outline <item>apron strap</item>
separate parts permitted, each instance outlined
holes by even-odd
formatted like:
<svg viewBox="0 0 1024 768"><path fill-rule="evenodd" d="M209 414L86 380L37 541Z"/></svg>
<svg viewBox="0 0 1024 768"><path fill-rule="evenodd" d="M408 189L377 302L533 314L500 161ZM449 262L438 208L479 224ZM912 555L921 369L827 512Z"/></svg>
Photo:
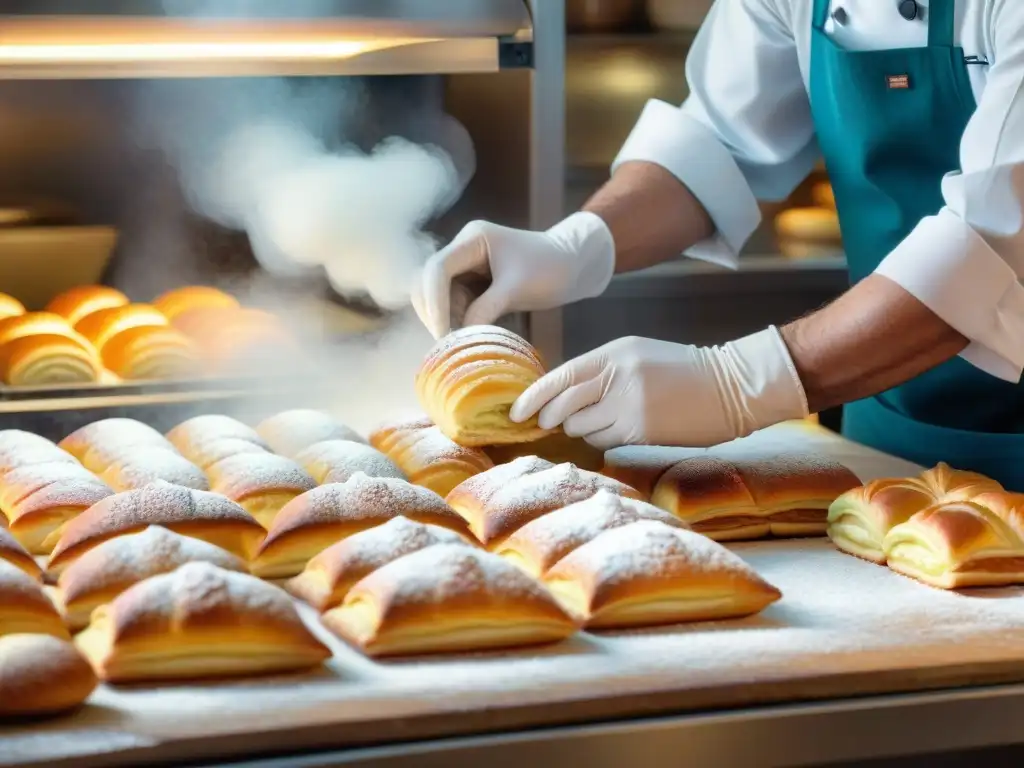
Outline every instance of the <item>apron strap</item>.
<svg viewBox="0 0 1024 768"><path fill-rule="evenodd" d="M954 40L955 15L954 10L955 0L930 0L929 6L927 10L928 24L928 47L940 47L949 48L953 47Z"/></svg>
<svg viewBox="0 0 1024 768"><path fill-rule="evenodd" d="M823 32L826 23L829 17L830 6L831 4L830 0L814 0L813 21L813 28L819 31Z"/></svg>

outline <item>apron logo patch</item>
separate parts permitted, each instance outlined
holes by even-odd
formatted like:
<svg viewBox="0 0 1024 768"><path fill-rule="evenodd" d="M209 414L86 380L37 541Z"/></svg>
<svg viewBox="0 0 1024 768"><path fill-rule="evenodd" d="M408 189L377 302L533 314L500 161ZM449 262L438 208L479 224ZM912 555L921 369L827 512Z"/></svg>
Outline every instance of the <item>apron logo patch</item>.
<svg viewBox="0 0 1024 768"><path fill-rule="evenodd" d="M886 75L887 85L889 89L910 89L910 80L909 75L905 74L899 75Z"/></svg>

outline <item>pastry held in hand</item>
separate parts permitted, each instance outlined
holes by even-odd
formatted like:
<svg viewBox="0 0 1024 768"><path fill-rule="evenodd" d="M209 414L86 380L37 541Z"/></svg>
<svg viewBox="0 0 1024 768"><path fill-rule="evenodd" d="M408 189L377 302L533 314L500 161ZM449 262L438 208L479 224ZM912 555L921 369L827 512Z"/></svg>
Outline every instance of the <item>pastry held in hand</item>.
<svg viewBox="0 0 1024 768"><path fill-rule="evenodd" d="M87 552L64 571L58 581L55 601L63 614L65 623L75 632L88 625L93 610L103 604L110 602L132 585L149 577L170 572L189 562L205 562L230 571L247 572L247 566L242 560L223 549L196 538L183 536L163 527L151 526L138 533L121 536L109 540Z"/></svg>
<svg viewBox="0 0 1024 768"><path fill-rule="evenodd" d="M780 453L763 459L752 457L717 458L711 455L684 460L667 471L658 482L651 501L689 524L693 530L720 541L757 539L772 535L778 537L820 536L826 533L828 508L841 494L860 485L860 481L849 469L834 461L817 455Z"/></svg>
<svg viewBox="0 0 1024 768"><path fill-rule="evenodd" d="M95 689L98 681L91 667L69 640L46 635L25 633L0 636L0 718L15 718L40 717L60 714L74 709L84 703Z"/></svg>
<svg viewBox="0 0 1024 768"><path fill-rule="evenodd" d="M307 471L318 484L339 483L345 482L358 472L373 477L388 477L405 481L406 477L399 467L385 455L365 443L342 440L331 440L315 444L299 452L294 460Z"/></svg>
<svg viewBox="0 0 1024 768"><path fill-rule="evenodd" d="M35 560L5 527L0 526L0 560L16 567L36 581L42 581L42 570Z"/></svg>
<svg viewBox="0 0 1024 768"><path fill-rule="evenodd" d="M117 460L127 457L134 451L141 448L163 448L175 450L173 445L158 431L138 420L114 417L93 422L74 431L59 443L59 447L77 459L89 470L97 474L101 473Z"/></svg>
<svg viewBox="0 0 1024 768"><path fill-rule="evenodd" d="M469 541L474 541L465 520L453 511L440 496L424 488L393 478L374 478L358 472L347 481L320 486L298 497L283 508L274 521L251 564L252 573L265 578L279 578L293 576L303 570L311 559L332 544L356 533L384 523L398 516L451 530Z"/></svg>
<svg viewBox="0 0 1024 768"><path fill-rule="evenodd" d="M245 453L226 458L207 469L213 491L223 495L239 504L266 528L270 527L274 519L283 507L299 495L316 487L314 479L295 462L288 458L269 453L255 454Z"/></svg>
<svg viewBox="0 0 1024 768"><path fill-rule="evenodd" d="M829 507L827 533L838 549L875 563L884 564L886 560L883 544L885 537L892 528L908 520L916 513L934 504L946 501L969 500L982 493L1003 491L997 482L977 473L954 470L942 463L916 477L877 479L844 493Z"/></svg>
<svg viewBox="0 0 1024 768"><path fill-rule="evenodd" d="M332 654L304 625L290 597L280 588L248 575L224 570L207 563L189 563L172 572L142 580L93 613L89 627L77 636L74 641L102 681L117 682L204 678L257 675L305 670L318 666Z"/></svg>
<svg viewBox="0 0 1024 768"><path fill-rule="evenodd" d="M278 413L264 420L257 426L256 430L274 452L292 458L305 449L315 444L331 440L342 440L359 443L366 442L356 431L346 426L329 414L309 409L295 409Z"/></svg>
<svg viewBox="0 0 1024 768"><path fill-rule="evenodd" d="M459 544L470 546L465 538L447 529L416 522L404 517L397 517L380 525L352 535L329 547L314 557L300 574L287 582L286 589L292 594L322 612L341 603L351 588L364 577L398 558L437 544Z"/></svg>
<svg viewBox="0 0 1024 768"><path fill-rule="evenodd" d="M721 545L702 535L652 520L643 520L605 532L571 552L544 575L544 582L565 608L592 628L618 628L736 618L756 614L781 597L781 593L761 578L740 558Z"/></svg>
<svg viewBox="0 0 1024 768"><path fill-rule="evenodd" d="M158 482L136 490L113 495L92 507L65 526L48 562L47 569L50 574L58 575L84 553L112 538L141 531L152 525L162 526L186 536L197 538L222 548L240 558L247 560L263 538L265 532L262 526L238 504L218 494L190 489L168 483Z"/></svg>
<svg viewBox="0 0 1024 768"><path fill-rule="evenodd" d="M684 522L666 512L645 502L616 495L606 490L600 490L594 496L544 515L525 525L513 534L497 549L496 553L522 568L533 576L540 577L560 560L574 550L605 532L642 520L654 520L673 527L685 528Z"/></svg>
<svg viewBox="0 0 1024 768"><path fill-rule="evenodd" d="M474 535L489 549L499 548L507 538L528 523L549 512L589 498L602 489L617 495L638 499L641 495L630 487L599 474L582 470L570 464L555 465L537 457L524 457L470 478L452 491L446 499L449 505L467 520Z"/></svg>
<svg viewBox="0 0 1024 768"><path fill-rule="evenodd" d="M0 636L21 633L32 633L52 635L58 637L67 637L68 633L54 605L44 592L41 584L18 567L4 560L0 560Z"/></svg>
<svg viewBox="0 0 1024 768"><path fill-rule="evenodd" d="M536 417L521 423L512 422L509 413L512 405L522 393L545 374L545 369L536 351L528 342L507 330L491 326L475 326L458 330L441 339L428 354L416 378L417 393L421 405L432 420L445 435L459 444L471 447L526 442L538 439L550 431L539 428Z"/></svg>
<svg viewBox="0 0 1024 768"><path fill-rule="evenodd" d="M496 555L467 546L439 544L399 558L375 571L354 586L341 605L326 612L321 619L326 627L373 657L452 652L465 652L553 643L570 637L576 630L576 623L539 582Z"/></svg>

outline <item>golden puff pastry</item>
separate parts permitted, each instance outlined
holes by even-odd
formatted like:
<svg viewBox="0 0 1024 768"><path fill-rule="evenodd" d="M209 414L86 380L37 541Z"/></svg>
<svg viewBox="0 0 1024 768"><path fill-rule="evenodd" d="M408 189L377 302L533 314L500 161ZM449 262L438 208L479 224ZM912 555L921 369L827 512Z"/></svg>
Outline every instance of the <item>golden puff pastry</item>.
<svg viewBox="0 0 1024 768"><path fill-rule="evenodd" d="M706 455L706 450L671 446L628 445L615 448L605 452L603 466L601 473L626 484L638 490L646 501L650 499L658 482L670 468L685 460Z"/></svg>
<svg viewBox="0 0 1024 768"><path fill-rule="evenodd" d="M182 422L167 433L166 437L182 455L199 465L209 464L207 453L210 444L226 439L234 439L247 441L269 452L270 448L253 428L227 415L208 414L194 417Z"/></svg>
<svg viewBox="0 0 1024 768"><path fill-rule="evenodd" d="M312 634L302 621L293 602L281 588L245 574L224 570L208 563L196 562L183 565L171 573L154 576L135 584L111 602L94 610L89 627L74 638L76 644L101 680L118 683L159 680L214 678L288 672L314 668L331 656L331 651Z"/></svg>
<svg viewBox="0 0 1024 768"><path fill-rule="evenodd" d="M283 508L274 521L250 566L253 573L264 578L280 578L294 576L304 569L312 558L337 541L400 516L422 523L434 525L453 531L469 541L473 540L466 522L449 507L441 497L426 489L395 478L374 478L358 472L345 482L321 486L298 497Z"/></svg>
<svg viewBox="0 0 1024 768"><path fill-rule="evenodd" d="M540 577L569 553L607 531L642 520L654 520L673 527L686 527L683 522L666 512L648 503L620 496L605 490L601 490L589 498L546 514L528 523L505 540L494 552L522 568L532 576Z"/></svg>
<svg viewBox="0 0 1024 768"><path fill-rule="evenodd" d="M101 356L103 356L106 344L116 336L130 329L142 327L165 327L169 325L168 320L154 306L143 304L131 304L99 310L88 315L75 325L75 330L87 339Z"/></svg>
<svg viewBox="0 0 1024 768"><path fill-rule="evenodd" d="M153 301L153 306L166 316L168 320L173 321L184 313L198 309L236 309L241 306L236 298L219 289L209 286L185 286L170 290L162 294Z"/></svg>
<svg viewBox="0 0 1024 768"><path fill-rule="evenodd" d="M163 526L183 535L197 538L220 547L247 561L265 535L263 527L239 505L218 494L194 490L164 482L157 482L139 489L116 494L101 501L65 525L49 559L46 571L56 576L89 550L112 538L141 531L152 525Z"/></svg>
<svg viewBox="0 0 1024 768"><path fill-rule="evenodd" d="M183 536L163 527L151 526L141 532L117 537L104 542L86 553L67 568L60 576L54 598L67 626L76 632L88 625L93 610L103 604L110 602L132 585L149 577L170 572L189 562L207 562L225 570L241 572L249 571L244 561L223 549L196 538Z"/></svg>
<svg viewBox="0 0 1024 768"><path fill-rule="evenodd" d="M386 425L379 428L370 435L370 444L391 459L412 483L428 488L444 497L459 484L470 477L492 468L495 464L482 450L460 446L446 436L428 420L419 420Z"/></svg>
<svg viewBox="0 0 1024 768"><path fill-rule="evenodd" d="M87 351L93 351L93 346L89 340L76 330L61 316L45 312L31 312L21 315L0 319L0 345L6 345L18 339L39 335L64 337L76 343Z"/></svg>
<svg viewBox="0 0 1024 768"><path fill-rule="evenodd" d="M91 667L69 640L42 634L19 633L0 636L0 718L33 718L62 714L78 707L87 700L95 689L98 681Z"/></svg>
<svg viewBox="0 0 1024 768"><path fill-rule="evenodd" d="M99 285L83 285L72 288L57 295L46 306L45 311L51 313L62 316L72 326L76 325L87 316L97 311L126 305L130 303L129 298L123 293L115 288Z"/></svg>
<svg viewBox="0 0 1024 768"><path fill-rule="evenodd" d="M654 520L641 520L603 533L569 553L545 574L544 582L567 611L595 629L618 628L737 618L757 613L781 597L781 593L761 578L740 558L721 545L702 535Z"/></svg>
<svg viewBox="0 0 1024 768"><path fill-rule="evenodd" d="M125 330L111 337L103 347L102 360L104 368L123 380L161 380L194 377L201 373L201 361L198 349L192 340L171 326L140 326Z"/></svg>
<svg viewBox="0 0 1024 768"><path fill-rule="evenodd" d="M785 537L820 536L826 533L828 508L841 494L860 485L860 480L847 468L835 461L816 455L779 453L762 459L753 457L720 458L710 455L683 460L667 471L658 482L651 499L652 503L670 512L689 524L693 530L720 541L757 539L768 536Z"/></svg>
<svg viewBox="0 0 1024 768"><path fill-rule="evenodd" d="M307 471L318 484L339 483L346 481L358 472L373 477L387 477L405 480L405 475L395 463L381 452L363 443L344 440L331 440L315 444L297 453L294 460Z"/></svg>
<svg viewBox="0 0 1024 768"><path fill-rule="evenodd" d="M20 301L9 295L4 293L0 293L0 319L23 315L26 313L26 309Z"/></svg>
<svg viewBox="0 0 1024 768"><path fill-rule="evenodd" d="M134 419L116 417L96 421L79 428L59 442L59 447L78 460L90 471L99 474L109 467L114 461L123 457L140 448L165 448L174 450L173 446L161 433L149 426Z"/></svg>
<svg viewBox="0 0 1024 768"><path fill-rule="evenodd" d="M256 431L274 452L292 458L305 449L317 443L334 440L342 440L360 443L365 441L359 433L343 424L327 413L310 409L293 409L276 414L265 419L257 426Z"/></svg>
<svg viewBox="0 0 1024 768"><path fill-rule="evenodd" d="M56 609L40 583L22 570L5 560L0 560L0 636L22 633L45 634L63 638L68 637L68 633Z"/></svg>
<svg viewBox="0 0 1024 768"><path fill-rule="evenodd" d="M270 527L275 517L285 505L301 494L314 488L318 483L294 461L288 458L269 453L256 454L244 453L226 458L210 466L207 471L213 491L223 495L239 504L266 528Z"/></svg>
<svg viewBox="0 0 1024 768"><path fill-rule="evenodd" d="M16 567L35 580L41 582L43 574L41 568L36 561L5 527L0 526L0 560Z"/></svg>
<svg viewBox="0 0 1024 768"><path fill-rule="evenodd" d="M827 533L839 550L879 564L884 564L886 560L883 544L885 537L893 527L907 521L916 513L934 504L949 501L969 500L982 493L1002 491L1002 487L996 482L977 473L954 470L943 462L916 477L877 479L842 494L829 508Z"/></svg>
<svg viewBox="0 0 1024 768"><path fill-rule="evenodd" d="M49 554L62 527L97 503L111 496L114 492L106 484L93 477L66 477L40 486L3 509L8 521L10 532L33 555Z"/></svg>
<svg viewBox="0 0 1024 768"><path fill-rule="evenodd" d="M326 612L321 618L326 627L370 656L399 656L449 652L466 652L554 643L572 636L578 625L539 582L495 554L462 545L438 544L404 556L371 573L352 588L341 605Z"/></svg>
<svg viewBox="0 0 1024 768"><path fill-rule="evenodd" d="M363 578L379 568L401 557L437 544L459 544L471 546L466 539L455 532L436 526L419 523L404 517L396 517L380 525L354 534L332 545L314 557L302 572L288 581L285 586L290 593L322 612L341 603L351 588Z"/></svg>
<svg viewBox="0 0 1024 768"><path fill-rule="evenodd" d="M552 433L533 441L527 443L485 446L483 450L495 464L509 463L515 459L526 456L537 456L556 464L570 463L582 469L597 472L601 471L604 465L604 452L592 446L582 439L570 437L558 429Z"/></svg>
<svg viewBox="0 0 1024 768"><path fill-rule="evenodd" d="M20 468L41 464L59 463L74 464L78 463L74 457L47 439L31 433L16 429L0 430L0 477Z"/></svg>
<svg viewBox="0 0 1024 768"><path fill-rule="evenodd" d="M117 492L135 490L159 481L170 483L197 490L209 490L210 486L206 474L200 469L174 450L161 447L139 448L122 452L119 458L100 473L100 478Z"/></svg>
<svg viewBox="0 0 1024 768"><path fill-rule="evenodd" d="M428 354L416 376L416 387L419 400L426 413L445 435L461 445L472 447L533 441L549 433L538 426L536 416L523 423L512 422L509 417L511 406L524 391L545 374L545 368L536 351L528 342L507 330L492 326L475 326L458 330L441 339Z"/></svg>
<svg viewBox="0 0 1024 768"><path fill-rule="evenodd" d="M59 334L36 334L15 339L0 347L0 378L8 385L14 387L35 387L65 385L88 384L99 381L103 365L98 355L92 349L78 341Z"/></svg>
<svg viewBox="0 0 1024 768"><path fill-rule="evenodd" d="M599 474L582 470L570 464L555 465L538 457L523 457L470 478L453 490L446 498L447 503L468 522L473 533L488 549L499 549L506 539L529 522L549 512L589 498L602 489L621 496L638 499L641 495L630 487Z"/></svg>

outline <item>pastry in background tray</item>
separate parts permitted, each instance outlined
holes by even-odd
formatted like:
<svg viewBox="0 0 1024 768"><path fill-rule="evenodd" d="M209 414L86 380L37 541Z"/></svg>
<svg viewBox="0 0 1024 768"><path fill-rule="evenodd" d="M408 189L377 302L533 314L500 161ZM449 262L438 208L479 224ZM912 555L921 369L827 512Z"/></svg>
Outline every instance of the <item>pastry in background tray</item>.
<svg viewBox="0 0 1024 768"><path fill-rule="evenodd" d="M22 303L8 294L0 293L0 319L26 314L26 309Z"/></svg>
<svg viewBox="0 0 1024 768"><path fill-rule="evenodd" d="M306 470L318 484L343 483L359 472L372 477L387 477L404 480L406 476L394 462L382 453L364 443L344 440L328 440L311 446L299 452L295 457L296 462Z"/></svg>
<svg viewBox="0 0 1024 768"><path fill-rule="evenodd" d="M294 409L278 413L265 419L257 426L256 431L275 453L294 458L301 451L315 444L331 440L343 440L353 442L366 442L362 436L327 413L310 409Z"/></svg>
<svg viewBox="0 0 1024 768"><path fill-rule="evenodd" d="M448 529L416 522L404 517L396 517L386 522L354 534L332 545L311 559L305 569L286 583L285 587L292 594L322 612L341 603L351 588L360 580L379 568L401 557L437 544L454 544L471 545L464 537Z"/></svg>
<svg viewBox="0 0 1024 768"><path fill-rule="evenodd" d="M462 545L437 544L394 560L362 579L349 592L341 605L326 612L321 618L326 627L370 656L399 656L446 652L455 653L548 644L566 639L576 632L577 624L539 582L495 554Z"/></svg>
<svg viewBox="0 0 1024 768"><path fill-rule="evenodd" d="M181 332L171 326L139 326L124 331L112 337L103 347L102 360L104 367L123 380L163 380L196 377L204 371L197 345Z"/></svg>
<svg viewBox="0 0 1024 768"><path fill-rule="evenodd" d="M706 450L680 447L664 446L631 445L611 449L605 453L603 466L601 473L637 489L646 500L650 499L659 480L672 467L684 460L707 454Z"/></svg>
<svg viewBox="0 0 1024 768"><path fill-rule="evenodd" d="M225 570L248 572L244 561L221 548L196 538L184 536L159 526L150 526L141 532L117 537L104 542L80 557L61 574L53 595L54 602L62 613L65 624L73 631L78 631L87 626L93 610L102 604L110 602L132 585L148 577L171 572L188 562L207 562Z"/></svg>
<svg viewBox="0 0 1024 768"><path fill-rule="evenodd" d="M762 458L748 457L720 458L709 454L704 456L683 460L663 474L652 495L652 503L672 513L690 525L693 530L720 541L747 540L769 536L782 537L825 536L828 508L841 494L860 485L860 480L847 468L835 461L818 455L780 453Z"/></svg>
<svg viewBox="0 0 1024 768"><path fill-rule="evenodd" d="M90 384L100 382L103 369L102 363L96 353L83 347L80 343L61 335L37 334L16 339L0 346L0 376L5 384L14 387L32 387Z"/></svg>
<svg viewBox="0 0 1024 768"><path fill-rule="evenodd" d="M0 637L0 718L34 718L61 714L71 711L85 702L95 689L98 681L91 667L69 640L41 634L11 634Z"/></svg>
<svg viewBox="0 0 1024 768"><path fill-rule="evenodd" d="M414 484L423 486L442 496L446 495L464 480L491 468L495 465L482 450L460 446L445 435L426 418L378 427L370 436L370 443L390 458Z"/></svg>
<svg viewBox="0 0 1024 768"><path fill-rule="evenodd" d="M893 527L908 520L916 513L934 504L947 501L970 500L982 493L1003 491L999 483L977 473L955 470L943 462L917 477L878 479L852 489L838 497L829 508L827 534L840 550L879 564L886 563L883 541Z"/></svg>
<svg viewBox="0 0 1024 768"><path fill-rule="evenodd" d="M174 450L174 446L157 430L139 421L133 419L114 417L92 422L76 430L59 442L59 447L81 462L86 468L95 473L101 473L115 461L123 456L125 451L146 448L161 447Z"/></svg>
<svg viewBox="0 0 1024 768"><path fill-rule="evenodd" d="M126 449L99 475L101 479L117 492L140 489L155 482L160 481L202 491L210 490L208 478L201 469L174 450L162 447Z"/></svg>
<svg viewBox="0 0 1024 768"><path fill-rule="evenodd" d="M126 295L115 288L99 285L82 285L67 290L54 297L46 306L45 311L64 317L73 327L90 314L102 310L128 305L130 301Z"/></svg>
<svg viewBox="0 0 1024 768"><path fill-rule="evenodd" d="M210 462L210 446L225 439L243 440L253 444L268 452L270 448L255 430L240 421L226 415L206 414L187 419L169 431L166 436L169 441L182 455L200 466L208 466Z"/></svg>
<svg viewBox="0 0 1024 768"><path fill-rule="evenodd" d="M0 560L8 563L18 568L35 580L42 581L42 570L34 558L28 552L14 537L6 527L0 526Z"/></svg>
<svg viewBox="0 0 1024 768"><path fill-rule="evenodd" d="M100 355L103 355L106 344L120 334L131 329L143 327L165 327L169 325L168 320L155 307L145 304L131 304L95 311L76 324L75 329L90 341Z"/></svg>
<svg viewBox="0 0 1024 768"><path fill-rule="evenodd" d="M252 573L267 578L292 577L304 569L312 558L337 541L400 516L453 531L471 542L473 538L465 521L450 508L440 496L426 489L398 479L370 477L358 472L346 482L323 485L296 498L280 511L250 565Z"/></svg>
<svg viewBox="0 0 1024 768"><path fill-rule="evenodd" d="M223 495L239 504L266 528L270 528L274 519L284 506L301 494L316 487L317 483L301 466L291 459L271 453L243 453L226 458L210 466L207 471L212 490Z"/></svg>
<svg viewBox="0 0 1024 768"><path fill-rule="evenodd" d="M74 328L61 316L46 312L31 312L22 315L4 318L0 322L0 347L15 340L32 336L61 336L80 345L84 350L93 351L93 344L88 338Z"/></svg>
<svg viewBox="0 0 1024 768"><path fill-rule="evenodd" d="M6 561L0 560L0 636L21 633L45 634L64 638L68 637L68 632L51 600L46 595L41 584L23 571Z"/></svg>
<svg viewBox="0 0 1024 768"><path fill-rule="evenodd" d="M314 669L331 656L331 651L306 628L289 596L281 588L246 574L224 570L208 563L196 562L181 566L173 572L150 577L128 588L110 603L95 609L88 628L74 638L77 646L103 681L117 682L213 678L257 675Z"/></svg>
<svg viewBox="0 0 1024 768"><path fill-rule="evenodd" d="M472 447L534 441L550 432L537 426L536 416L524 423L513 423L508 416L511 406L519 396L546 372L537 351L525 340L505 329L491 326L475 326L458 330L441 339L427 355L416 377L417 394L421 405L431 419L445 435L459 444Z"/></svg>
<svg viewBox="0 0 1024 768"><path fill-rule="evenodd" d="M205 308L184 313L175 319L174 325L199 345L205 361L212 371L222 375L265 375L269 365L278 370L296 353L295 339L279 317L263 310L248 308L235 309Z"/></svg>
<svg viewBox="0 0 1024 768"><path fill-rule="evenodd" d="M570 437L560 430L528 443L487 446L482 447L495 464L509 463L515 459L526 456L537 456L555 464L570 463L582 469L597 472L604 467L604 452L591 446L583 439Z"/></svg>
<svg viewBox="0 0 1024 768"><path fill-rule="evenodd" d="M172 322L186 312L198 309L238 309L240 305L236 298L225 292L216 288L208 286L184 286L163 293L153 301L153 305Z"/></svg>
<svg viewBox="0 0 1024 768"><path fill-rule="evenodd" d="M159 525L183 535L200 539L220 547L247 561L265 535L263 527L239 505L218 494L190 489L167 483L157 482L140 489L113 495L96 504L64 526L47 564L47 572L56 576L86 552L115 537L139 532L152 525Z"/></svg>
<svg viewBox="0 0 1024 768"><path fill-rule="evenodd" d="M468 522L473 534L489 549L499 548L509 536L531 521L549 512L588 498L603 490L622 496L639 499L641 495L632 488L610 478L567 464L556 465L536 457L523 457L477 475L463 482L446 497L447 503Z"/></svg>
<svg viewBox="0 0 1024 768"><path fill-rule="evenodd" d="M566 555L605 532L643 520L654 520L673 527L685 527L684 523L667 512L645 502L620 496L605 490L601 490L589 498L548 513L524 525L494 551L535 577L540 577Z"/></svg>
<svg viewBox="0 0 1024 768"><path fill-rule="evenodd" d="M781 597L781 593L756 574L750 566L723 546L702 535L653 520L641 520L603 533L572 551L547 571L543 581L569 613L595 629L618 628L737 618L756 614Z"/></svg>

